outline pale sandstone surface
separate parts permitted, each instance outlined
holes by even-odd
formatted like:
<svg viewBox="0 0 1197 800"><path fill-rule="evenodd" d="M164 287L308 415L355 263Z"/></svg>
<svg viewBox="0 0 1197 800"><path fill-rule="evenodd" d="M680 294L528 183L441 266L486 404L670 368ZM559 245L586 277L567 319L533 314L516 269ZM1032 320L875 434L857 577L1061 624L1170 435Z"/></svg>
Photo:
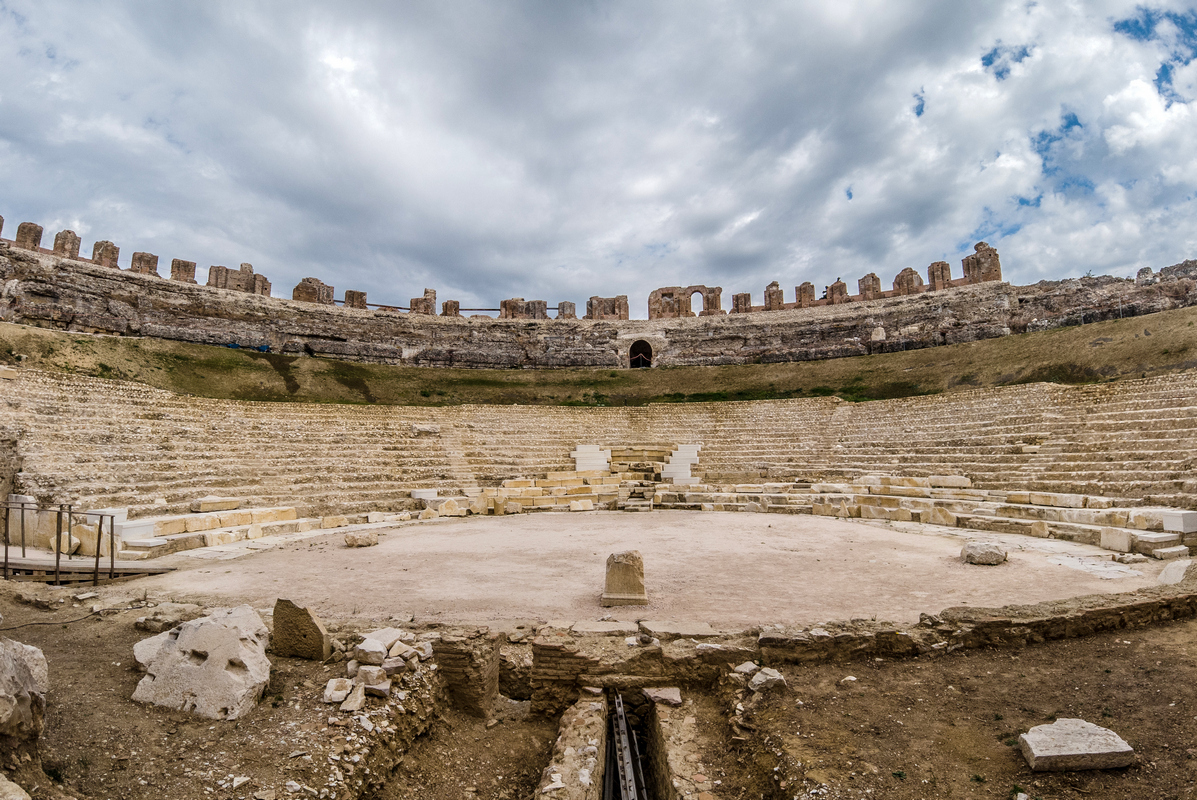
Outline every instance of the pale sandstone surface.
<svg viewBox="0 0 1197 800"><path fill-rule="evenodd" d="M1132 590L1155 585L1161 562L1121 566L1096 547L1013 535L988 535L1010 552L1003 569L980 569L960 561L960 549L972 531L959 532L913 523L860 522L810 516L656 511L649 514L527 515L446 520L400 526L385 533L376 549L343 548L338 534L227 561L213 562L178 556L161 559L180 571L143 580L144 589L200 598L215 606L243 602L259 608L270 606L280 594L330 617L358 614L386 618L400 604L424 621L471 621L518 618L592 620L609 614L619 620L706 621L717 627L775 621L799 624L862 617L908 624L951 605L996 606ZM649 605L605 609L600 606L607 555L629 549L640 551L652 586Z"/></svg>

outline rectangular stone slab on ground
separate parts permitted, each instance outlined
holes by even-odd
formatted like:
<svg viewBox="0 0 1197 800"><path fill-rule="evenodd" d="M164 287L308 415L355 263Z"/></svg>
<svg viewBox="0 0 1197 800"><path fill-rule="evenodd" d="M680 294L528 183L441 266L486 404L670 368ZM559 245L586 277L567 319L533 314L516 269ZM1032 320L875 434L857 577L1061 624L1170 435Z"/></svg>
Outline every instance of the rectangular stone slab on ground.
<svg viewBox="0 0 1197 800"><path fill-rule="evenodd" d="M1062 718L1049 725L1035 726L1019 737L1020 748L1032 771L1064 771L1090 769L1107 769L1125 767L1133 763L1135 758L1134 752L1130 745L1112 731L1080 719Z"/></svg>

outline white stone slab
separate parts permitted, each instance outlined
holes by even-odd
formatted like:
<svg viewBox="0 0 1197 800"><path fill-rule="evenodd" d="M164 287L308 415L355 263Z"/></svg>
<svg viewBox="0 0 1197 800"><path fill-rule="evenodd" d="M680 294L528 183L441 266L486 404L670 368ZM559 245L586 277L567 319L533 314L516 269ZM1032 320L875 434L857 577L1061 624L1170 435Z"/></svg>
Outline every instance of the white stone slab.
<svg viewBox="0 0 1197 800"><path fill-rule="evenodd" d="M1197 532L1197 511L1168 510L1161 513L1164 531L1179 533L1192 533Z"/></svg>
<svg viewBox="0 0 1197 800"><path fill-rule="evenodd" d="M1066 771L1088 769L1108 769L1129 766L1134 760L1134 752L1130 745L1112 731L1080 719L1062 718L1051 724L1034 727L1019 737L1020 748L1032 771Z"/></svg>

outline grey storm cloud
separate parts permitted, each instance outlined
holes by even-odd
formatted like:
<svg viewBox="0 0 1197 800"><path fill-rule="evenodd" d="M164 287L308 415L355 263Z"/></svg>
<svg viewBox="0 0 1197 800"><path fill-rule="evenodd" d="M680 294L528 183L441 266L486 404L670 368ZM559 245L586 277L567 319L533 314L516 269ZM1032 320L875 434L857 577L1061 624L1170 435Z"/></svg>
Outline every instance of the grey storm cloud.
<svg viewBox="0 0 1197 800"><path fill-rule="evenodd" d="M1006 277L1017 282L1166 266L1197 252L1197 132L1190 105L1197 96L1197 14L1190 4L882 2L472 3L108 3L0 0L0 211L12 225L25 219L121 245L124 264L135 249L198 261L199 265L253 263L283 297L305 275L369 293L372 302L403 303L429 286L469 307L491 307L510 296L582 303L591 295L629 294L634 315L644 316L647 293L658 286L703 283L760 296L766 282L825 284L875 271L886 283L903 267L958 260L981 238L1000 249Z"/></svg>

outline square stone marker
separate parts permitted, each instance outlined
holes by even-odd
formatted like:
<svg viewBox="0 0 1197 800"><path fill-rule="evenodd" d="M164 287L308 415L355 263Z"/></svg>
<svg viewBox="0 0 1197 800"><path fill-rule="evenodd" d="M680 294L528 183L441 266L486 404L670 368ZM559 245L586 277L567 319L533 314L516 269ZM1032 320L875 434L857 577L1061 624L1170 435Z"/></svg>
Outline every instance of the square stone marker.
<svg viewBox="0 0 1197 800"><path fill-rule="evenodd" d="M644 583L643 561L640 552L633 550L613 554L608 557L606 564L605 590L602 595L601 604L605 607L629 605L649 605Z"/></svg>
<svg viewBox="0 0 1197 800"><path fill-rule="evenodd" d="M1062 718L1049 725L1035 726L1019 737L1020 748L1032 771L1066 771L1088 769L1105 769L1127 767L1135 760L1134 752L1130 745L1112 731L1080 719Z"/></svg>

